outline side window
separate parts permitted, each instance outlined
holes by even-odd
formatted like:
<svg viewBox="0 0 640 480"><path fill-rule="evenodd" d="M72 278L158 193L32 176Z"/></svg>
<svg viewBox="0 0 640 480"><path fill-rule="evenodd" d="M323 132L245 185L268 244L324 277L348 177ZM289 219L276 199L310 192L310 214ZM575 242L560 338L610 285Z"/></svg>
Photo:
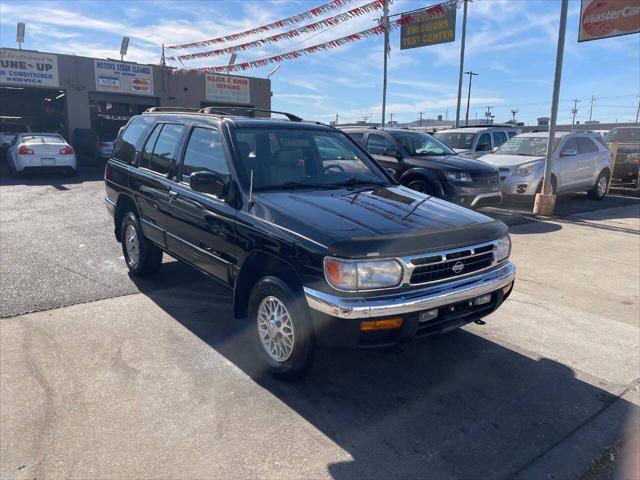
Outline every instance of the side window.
<svg viewBox="0 0 640 480"><path fill-rule="evenodd" d="M597 152L598 148L589 138L583 137L577 137L578 149L578 153L580 154Z"/></svg>
<svg viewBox="0 0 640 480"><path fill-rule="evenodd" d="M572 138L570 138L565 142L561 152L564 153L565 151L572 150L576 152L577 154L578 148L577 142L575 137Z"/></svg>
<svg viewBox="0 0 640 480"><path fill-rule="evenodd" d="M170 169L172 160L174 160L176 152L184 127L185 126L174 124L158 124L155 128L147 142L144 148L142 166L163 175L167 175Z"/></svg>
<svg viewBox="0 0 640 480"><path fill-rule="evenodd" d="M134 162L136 150L136 145L140 138L147 128L153 121L153 117L137 116L130 121L116 145L113 154L113 158L130 164Z"/></svg>
<svg viewBox="0 0 640 480"><path fill-rule="evenodd" d="M506 142L507 138L505 133L503 132L493 132L494 147L496 147L501 145Z"/></svg>
<svg viewBox="0 0 640 480"><path fill-rule="evenodd" d="M189 138L184 157L181 174L183 181L188 181L191 174L200 171L209 171L225 175L230 174L226 161L225 151L219 133L214 130L206 128L194 128Z"/></svg>
<svg viewBox="0 0 640 480"><path fill-rule="evenodd" d="M492 147L491 146L491 137L489 133L484 133L479 136L478 142L476 146L476 151L490 151Z"/></svg>
<svg viewBox="0 0 640 480"><path fill-rule="evenodd" d="M374 154L383 154L383 152L389 148L394 149L396 148L392 142L382 135L378 134L370 134L368 135L366 148L369 153Z"/></svg>
<svg viewBox="0 0 640 480"><path fill-rule="evenodd" d="M154 148L156 144L160 131L162 130L163 124L157 124L154 128L145 145L143 148L142 157L140 165L145 168L150 168L151 161L153 154Z"/></svg>
<svg viewBox="0 0 640 480"><path fill-rule="evenodd" d="M364 133L362 132L352 132L347 134L360 145L363 145L364 137Z"/></svg>

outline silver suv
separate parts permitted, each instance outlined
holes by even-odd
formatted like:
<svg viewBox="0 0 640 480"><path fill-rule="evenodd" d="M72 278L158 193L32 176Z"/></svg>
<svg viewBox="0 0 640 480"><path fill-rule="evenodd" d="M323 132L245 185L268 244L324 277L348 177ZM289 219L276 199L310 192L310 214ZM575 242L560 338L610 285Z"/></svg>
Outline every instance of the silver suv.
<svg viewBox="0 0 640 480"><path fill-rule="evenodd" d="M599 200L606 195L611 174L611 153L600 134L584 131L557 132L554 141L554 153L552 159L552 185L554 193L587 191L591 198ZM540 191L544 172L544 162L548 140L548 132L533 132L519 135L507 141L494 152L479 159L499 168L503 196L532 197Z"/></svg>
<svg viewBox="0 0 640 480"><path fill-rule="evenodd" d="M518 134L518 130L514 127L492 126L475 126L473 127L464 127L452 129L441 130L433 135L448 145L455 150L458 155L467 158L477 158L490 152L504 143L509 139Z"/></svg>

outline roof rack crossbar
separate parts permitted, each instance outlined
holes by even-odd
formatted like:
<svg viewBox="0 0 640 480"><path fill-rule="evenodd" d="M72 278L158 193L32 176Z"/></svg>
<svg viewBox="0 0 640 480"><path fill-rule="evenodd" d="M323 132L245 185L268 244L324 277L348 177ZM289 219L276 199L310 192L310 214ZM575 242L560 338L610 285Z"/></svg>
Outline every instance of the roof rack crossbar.
<svg viewBox="0 0 640 480"><path fill-rule="evenodd" d="M237 107L233 106L235 107L230 107L234 110L238 110L243 111L252 112L273 113L283 115L291 121L300 122L304 120L300 117L290 113L265 109L256 108L248 107ZM198 111L201 113L211 113L218 114L222 112L215 107L205 107ZM226 115L232 115L229 113L222 113Z"/></svg>
<svg viewBox="0 0 640 480"><path fill-rule="evenodd" d="M199 109L195 108L175 107L161 107L156 106L148 108L143 112L146 113L171 112L177 112L175 113L184 112L199 112Z"/></svg>

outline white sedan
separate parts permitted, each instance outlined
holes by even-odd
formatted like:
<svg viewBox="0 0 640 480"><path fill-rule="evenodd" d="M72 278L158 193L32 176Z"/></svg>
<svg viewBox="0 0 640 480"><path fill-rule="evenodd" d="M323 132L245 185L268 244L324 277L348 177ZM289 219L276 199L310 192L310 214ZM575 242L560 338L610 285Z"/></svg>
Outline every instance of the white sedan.
<svg viewBox="0 0 640 480"><path fill-rule="evenodd" d="M75 176L77 171L77 161L73 149L60 134L52 133L21 133L15 137L7 153L7 160L12 174L17 174L29 171L36 171L42 169L66 170Z"/></svg>

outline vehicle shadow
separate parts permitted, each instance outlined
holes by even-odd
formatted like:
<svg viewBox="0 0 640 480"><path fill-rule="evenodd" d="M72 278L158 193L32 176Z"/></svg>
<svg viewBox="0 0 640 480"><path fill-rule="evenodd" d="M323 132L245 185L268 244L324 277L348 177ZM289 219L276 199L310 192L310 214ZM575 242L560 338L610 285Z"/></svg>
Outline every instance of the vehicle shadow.
<svg viewBox="0 0 640 480"><path fill-rule="evenodd" d="M209 280L189 288L146 291L141 283L141 291L168 314L216 351L224 356L350 455L351 461L327 464L328 473L335 479L392 478L512 478L615 402L625 413L608 427L621 436L635 408L632 404L611 395L602 389L578 379L570 368L549 359L536 359L473 334L477 325L437 338L416 341L405 349L362 351L320 351L312 374L298 383L289 384L276 381L255 368L249 341L250 330L247 322L232 319L231 292ZM567 458L567 471L571 471L572 458Z"/></svg>
<svg viewBox="0 0 640 480"><path fill-rule="evenodd" d="M99 162L92 165L79 165L76 177L72 177L66 172L50 171L22 173L16 176L12 176L4 161L0 167L0 186L21 185L51 185L61 190L66 190L62 185L74 184L102 180L104 175L104 162Z"/></svg>

